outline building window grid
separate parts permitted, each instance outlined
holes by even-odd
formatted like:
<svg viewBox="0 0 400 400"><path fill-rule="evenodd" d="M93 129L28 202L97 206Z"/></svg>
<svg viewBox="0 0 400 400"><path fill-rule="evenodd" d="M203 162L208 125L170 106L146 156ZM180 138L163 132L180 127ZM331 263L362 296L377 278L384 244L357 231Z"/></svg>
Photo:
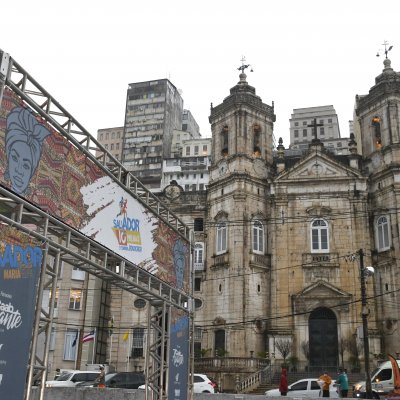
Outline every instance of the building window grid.
<svg viewBox="0 0 400 400"><path fill-rule="evenodd" d="M321 253L325 253L329 252L329 233L328 228L329 228L328 224L325 220L321 219L316 219L311 224L311 252L316 253L320 252Z"/></svg>
<svg viewBox="0 0 400 400"><path fill-rule="evenodd" d="M384 251L389 249L390 247L389 225L388 218L385 216L381 216L377 219L376 226L376 233L377 239L378 251Z"/></svg>
<svg viewBox="0 0 400 400"><path fill-rule="evenodd" d="M225 222L219 222L216 228L216 250L217 254L222 254L226 252L227 250L227 227Z"/></svg>
<svg viewBox="0 0 400 400"><path fill-rule="evenodd" d="M145 328L134 328L132 331L132 357L143 357L144 352L143 352L145 333Z"/></svg>
<svg viewBox="0 0 400 400"><path fill-rule="evenodd" d="M264 227L262 223L258 220L254 220L252 229L253 235L253 251L258 254L264 254Z"/></svg>
<svg viewBox="0 0 400 400"><path fill-rule="evenodd" d="M194 259L194 263L197 264L203 264L204 252L204 243L200 242L198 242L196 243L195 244Z"/></svg>
<svg viewBox="0 0 400 400"><path fill-rule="evenodd" d="M69 309L72 310L80 310L81 308L82 290L80 289L72 289L70 290L70 294Z"/></svg>
<svg viewBox="0 0 400 400"><path fill-rule="evenodd" d="M65 332L64 351L63 358L64 360L68 360L70 361L75 360L76 356L77 343L78 335L78 330L76 329L67 329L66 334Z"/></svg>

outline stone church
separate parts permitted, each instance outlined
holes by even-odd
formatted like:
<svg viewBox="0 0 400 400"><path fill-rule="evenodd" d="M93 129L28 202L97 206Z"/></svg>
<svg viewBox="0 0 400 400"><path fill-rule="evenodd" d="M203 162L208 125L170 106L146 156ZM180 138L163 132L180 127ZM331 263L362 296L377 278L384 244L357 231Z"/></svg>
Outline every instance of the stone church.
<svg viewBox="0 0 400 400"><path fill-rule="evenodd" d="M194 227L195 372L203 372L215 378L223 388L231 389L252 373L256 373L271 364L279 366L284 362L299 370L345 367L352 371L363 367L361 285L361 266L373 266L375 275L366 277L367 318L371 365L385 354L400 352L399 313L399 274L400 258L398 198L400 194L400 73L393 71L389 58L384 60L384 68L367 95L356 95L354 131L349 142L350 155L335 155L327 150L318 138L317 127L310 148L300 156L285 155L285 148L280 138L278 147L273 150L274 106L265 104L248 82L243 68L239 81L220 105L211 106L209 119L212 131L212 161L209 186L205 193L179 191L179 197L170 197L168 187L159 195L185 222ZM134 326L145 325L145 312L137 311L126 317L124 323Z"/></svg>

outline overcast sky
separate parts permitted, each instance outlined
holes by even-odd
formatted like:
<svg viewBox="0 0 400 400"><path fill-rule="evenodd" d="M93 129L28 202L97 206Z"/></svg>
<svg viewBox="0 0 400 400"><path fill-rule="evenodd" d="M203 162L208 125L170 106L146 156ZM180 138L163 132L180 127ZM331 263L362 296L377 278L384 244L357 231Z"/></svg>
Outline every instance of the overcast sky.
<svg viewBox="0 0 400 400"><path fill-rule="evenodd" d="M218 106L229 93L229 89L237 83L242 55L255 71L246 78L266 104L275 103L276 123L274 129L275 138L283 137L285 147L289 145L289 119L294 108L299 108L332 104L338 113L342 137L348 137L348 120L352 119L355 94L366 94L383 68L383 57L375 57L385 39L394 46L389 56L396 71L400 70L400 1L342 0L331 1L317 0L263 0L257 1L215 0L187 1L173 0L117 0L75 1L20 0L2 2L0 9L1 49L10 54L88 130L95 136L98 129L123 125L128 83L167 78L182 92L185 108L189 108L199 124L203 136L210 136L211 130L208 121L210 102Z"/></svg>

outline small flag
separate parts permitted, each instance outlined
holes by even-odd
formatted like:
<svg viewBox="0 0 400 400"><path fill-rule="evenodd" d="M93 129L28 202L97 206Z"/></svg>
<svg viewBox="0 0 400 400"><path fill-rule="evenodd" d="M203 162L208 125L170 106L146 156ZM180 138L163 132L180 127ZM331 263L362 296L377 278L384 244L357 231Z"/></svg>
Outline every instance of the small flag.
<svg viewBox="0 0 400 400"><path fill-rule="evenodd" d="M77 342L78 336L78 331L77 329L75 337L72 344L72 347L75 347Z"/></svg>
<svg viewBox="0 0 400 400"><path fill-rule="evenodd" d="M89 341L94 341L96 335L96 331L94 330L91 331L82 338L82 343L85 343Z"/></svg>
<svg viewBox="0 0 400 400"><path fill-rule="evenodd" d="M123 341L127 342L126 341L128 340L129 336L129 332L128 331L124 333L123 337Z"/></svg>

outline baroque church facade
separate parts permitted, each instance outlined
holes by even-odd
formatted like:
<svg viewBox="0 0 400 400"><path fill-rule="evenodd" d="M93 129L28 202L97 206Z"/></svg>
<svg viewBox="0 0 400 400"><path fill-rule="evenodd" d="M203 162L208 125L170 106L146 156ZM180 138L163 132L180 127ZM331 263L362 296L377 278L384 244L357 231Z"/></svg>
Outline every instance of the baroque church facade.
<svg viewBox="0 0 400 400"><path fill-rule="evenodd" d="M398 197L400 193L400 74L391 69L390 60L385 59L384 69L367 95L356 97L355 135L351 135L348 155L335 155L325 149L316 134L307 152L300 156L287 156L281 139L275 152L273 148L274 107L264 103L247 81L243 69L239 80L221 104L211 107L209 119L212 131L212 156L209 185L205 193L163 190L160 196L173 211L194 228L194 286L195 308L194 318L195 372L203 372L217 379L224 389L234 389L240 381L269 364L279 365L290 360L296 368L334 368L342 364L350 370L362 367L363 354L362 345L361 267L360 249L364 265L375 268L375 274L366 279L367 319L371 363L377 361L383 353L400 353L399 314L399 276L400 258ZM145 326L145 311L136 310L121 317L125 326Z"/></svg>

